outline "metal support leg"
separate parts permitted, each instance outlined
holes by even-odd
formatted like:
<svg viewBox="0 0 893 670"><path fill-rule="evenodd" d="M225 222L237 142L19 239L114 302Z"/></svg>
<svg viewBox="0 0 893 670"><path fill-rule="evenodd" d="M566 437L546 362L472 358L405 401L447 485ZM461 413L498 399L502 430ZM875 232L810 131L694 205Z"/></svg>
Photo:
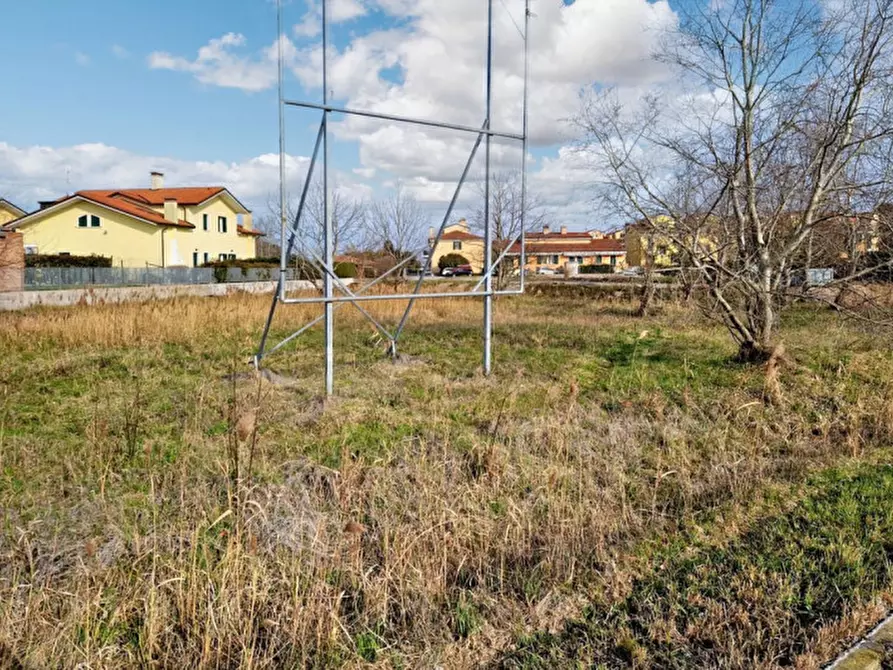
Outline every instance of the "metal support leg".
<svg viewBox="0 0 893 670"><path fill-rule="evenodd" d="M492 253L492 223L490 219L490 177L492 136L487 134L485 148L486 162L485 167L484 210L483 215L485 227L484 234L484 256L485 287L483 326L483 373L490 376L492 367L493 290L492 283L493 278ZM488 0L487 72L486 77L486 119L485 124L487 129L491 129L492 101L492 62L493 40L493 0Z"/></svg>
<svg viewBox="0 0 893 670"><path fill-rule="evenodd" d="M323 147L324 155L323 186L325 195L324 216L325 220L324 241L324 260L329 267L334 267L333 222L333 206L330 179L330 166L331 150L328 127L329 111L325 109L323 121ZM326 300L324 308L325 322L325 391L327 398L334 394L334 319L332 298L333 290L331 275L325 274L324 279L324 296ZM322 68L323 103L327 105L329 100L327 55L328 35L328 3L324 1L322 5L322 47L323 51Z"/></svg>

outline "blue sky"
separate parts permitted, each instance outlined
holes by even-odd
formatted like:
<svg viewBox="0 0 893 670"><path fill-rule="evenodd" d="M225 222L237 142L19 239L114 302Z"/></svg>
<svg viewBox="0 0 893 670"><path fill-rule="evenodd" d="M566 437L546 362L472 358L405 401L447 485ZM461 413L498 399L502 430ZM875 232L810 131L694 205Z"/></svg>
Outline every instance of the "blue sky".
<svg viewBox="0 0 893 670"><path fill-rule="evenodd" d="M276 30L275 5L269 0L158 0L148 3L113 0L38 0L28 3L3 3L2 24L14 27L0 43L5 105L0 105L0 195L31 208L36 201L81 188L144 186L150 169L164 168L170 185L222 183L257 210L277 188L278 137L274 61ZM343 104L478 125L482 119L484 2L477 0L332 0L332 89ZM531 185L559 219L584 226L591 205L580 192L586 178L570 149L574 136L566 121L575 113L579 88L598 80L631 87L645 86L659 75L647 56L658 27L670 24L674 17L666 0L532 0L535 17L532 24ZM339 187L354 198L375 197L400 184L434 206L448 199L470 146L469 138L353 120L336 124L333 135ZM315 0L287 0L285 11L288 97L319 99L318 5ZM520 124L520 40L515 26L523 19L523 0L496 0L496 124L516 131ZM317 114L293 111L288 116L289 183L299 184L315 133ZM521 156L515 147L495 148L496 169L516 169Z"/></svg>

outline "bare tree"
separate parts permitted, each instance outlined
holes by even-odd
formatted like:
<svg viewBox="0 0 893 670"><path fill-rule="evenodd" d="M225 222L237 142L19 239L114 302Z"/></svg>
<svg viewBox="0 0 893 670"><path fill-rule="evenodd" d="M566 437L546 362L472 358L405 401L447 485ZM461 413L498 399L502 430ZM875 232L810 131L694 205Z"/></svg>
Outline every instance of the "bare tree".
<svg viewBox="0 0 893 670"><path fill-rule="evenodd" d="M309 259L315 255L322 259L324 251L325 209L325 194L320 181L314 181L309 188L304 210L292 249L292 253ZM337 187L332 189L331 200L333 228L333 248L335 253L341 253L361 239L364 229L366 213L366 203L352 198L343 190ZM258 229L267 234L270 241L280 245L280 222L278 197L269 196L267 205L269 213L258 220ZM295 223L300 201L297 196L287 201L286 212L287 228L291 228Z"/></svg>
<svg viewBox="0 0 893 670"><path fill-rule="evenodd" d="M506 246L520 236L523 221L528 232L540 229L544 223L545 215L541 200L528 189L527 197L522 199L521 176L520 171L498 171L490 175L490 222L495 251L494 260ZM471 219L476 230L483 231L485 227L484 208L482 202ZM511 262L500 264L497 282L499 286L503 285L512 268ZM484 199L485 189L483 183L477 183L476 187L480 200Z"/></svg>
<svg viewBox="0 0 893 670"><path fill-rule="evenodd" d="M839 12L819 0L728 0L720 3L683 5L678 29L667 38L659 59L675 70L676 80L696 87L694 95L652 94L629 102L615 90L593 92L587 99L578 120L585 134L583 149L594 165L600 196L676 247L698 273L710 312L719 317L739 344L741 359L762 360L771 353L778 312L787 294L791 272L807 244L827 222L844 215L871 213L890 190L889 166L880 157L889 156L893 130L893 96L890 55L893 50L893 0L861 0ZM869 274L864 268L839 279L843 283Z"/></svg>
<svg viewBox="0 0 893 670"><path fill-rule="evenodd" d="M414 196L399 188L394 194L387 198L375 201L370 205L366 223L366 245L386 257L391 267L403 261L420 246L426 233L426 229L430 224L430 217ZM401 280L399 275L393 278L397 283Z"/></svg>

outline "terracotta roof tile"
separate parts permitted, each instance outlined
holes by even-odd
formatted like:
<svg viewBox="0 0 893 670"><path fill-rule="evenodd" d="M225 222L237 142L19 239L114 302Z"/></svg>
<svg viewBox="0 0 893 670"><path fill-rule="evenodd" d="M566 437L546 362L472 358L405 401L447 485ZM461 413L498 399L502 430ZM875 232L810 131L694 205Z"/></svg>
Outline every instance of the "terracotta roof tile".
<svg viewBox="0 0 893 670"><path fill-rule="evenodd" d="M240 234L254 236L264 236L265 234L259 231L252 229L248 229L241 225L237 225L237 232Z"/></svg>
<svg viewBox="0 0 893 670"><path fill-rule="evenodd" d="M625 252L625 245L623 241L607 238L601 239L592 239L588 242L571 241L567 244L561 245L534 242L526 244L526 251L528 255L543 254L564 254L568 253L579 254L615 254ZM507 253L511 254L520 254L520 243L515 243Z"/></svg>
<svg viewBox="0 0 893 670"><path fill-rule="evenodd" d="M184 220L180 220L176 223L169 221L161 214L147 206L142 206L133 202L132 200L120 197L116 191L108 191L91 190L75 192L75 194L57 202L58 204L70 198L80 197L157 225L179 227L193 229L194 225Z"/></svg>
<svg viewBox="0 0 893 670"><path fill-rule="evenodd" d="M440 239L448 241L451 240L483 240L483 238L474 234L462 231L452 231L443 234Z"/></svg>
<svg viewBox="0 0 893 670"><path fill-rule="evenodd" d="M216 186L212 187L193 187L150 189L124 189L103 191L113 197L119 195L138 201L151 206L162 206L167 199L176 199L179 205L192 206L197 205L226 190L224 187Z"/></svg>

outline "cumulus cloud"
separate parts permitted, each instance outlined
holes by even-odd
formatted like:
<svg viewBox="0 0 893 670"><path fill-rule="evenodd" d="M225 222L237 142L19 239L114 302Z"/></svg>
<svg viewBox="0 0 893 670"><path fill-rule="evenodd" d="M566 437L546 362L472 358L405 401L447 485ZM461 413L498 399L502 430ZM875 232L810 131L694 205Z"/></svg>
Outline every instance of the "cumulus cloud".
<svg viewBox="0 0 893 670"><path fill-rule="evenodd" d="M442 120L477 127L484 120L484 74L486 35L486 3L475 0L332 0L330 7L334 35L328 56L329 86L336 101L347 106L400 115ZM533 147L558 147L571 144L575 133L571 120L578 110L580 92L594 82L635 90L666 78L666 71L651 58L663 31L678 20L667 0L533 0L530 39L530 138ZM357 117L349 117L331 125L339 139L358 143L359 171L411 186L423 197L446 200L467 158L474 137ZM276 44L253 53L247 51L244 36L232 33L208 42L193 60L166 53L152 54L151 66L188 72L204 83L255 91L275 86ZM523 82L523 42L519 33L524 21L522 0L494 3L493 128L520 132ZM306 43L319 35L319 2L310 0L307 13L284 43L287 68L312 98L320 97L322 54L319 44ZM571 186L580 174L566 153L544 162L538 185L549 191L556 208L575 199L574 207L582 207ZM519 147L496 143L493 162L497 170L519 166ZM373 13L376 21L350 24L350 31L338 30L338 25Z"/></svg>
<svg viewBox="0 0 893 670"><path fill-rule="evenodd" d="M0 194L23 207L32 208L38 201L58 198L66 193L87 188L122 188L147 186L151 169L164 171L168 186L209 185L225 185L239 198L254 208L265 208L269 194L277 192L279 175L279 154L264 154L241 162L203 161L190 161L154 156L141 155L103 144L84 144L67 147L32 146L19 147L0 141ZM305 157L288 155L287 160L288 176L297 183L305 174L310 160Z"/></svg>
<svg viewBox="0 0 893 670"><path fill-rule="evenodd" d="M250 92L255 92L267 89L277 82L277 72L278 52L276 43L256 55L249 55L239 52L239 48L246 46L246 38L242 34L230 32L219 38L212 39L208 44L200 48L196 57L191 59L164 52L153 52L148 59L149 68L189 72L201 83L229 88L235 88Z"/></svg>

